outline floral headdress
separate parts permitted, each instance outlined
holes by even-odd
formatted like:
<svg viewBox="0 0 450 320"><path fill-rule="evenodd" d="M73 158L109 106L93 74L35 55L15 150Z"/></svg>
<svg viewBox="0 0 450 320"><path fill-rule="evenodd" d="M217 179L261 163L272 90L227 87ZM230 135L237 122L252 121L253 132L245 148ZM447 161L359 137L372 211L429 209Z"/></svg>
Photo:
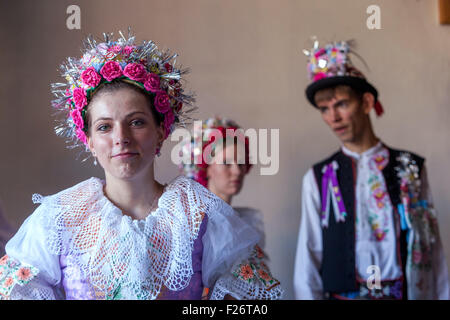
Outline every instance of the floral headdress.
<svg viewBox="0 0 450 320"><path fill-rule="evenodd" d="M193 134L189 139L184 141L181 151L183 155L190 155L190 161L187 163L180 163L180 171L186 176L198 182L207 188L207 176L206 171L208 164L204 158L204 150L214 142L216 137L214 133L218 130L221 132L223 138L226 139L229 134L235 134L235 131L242 128L232 120L218 117L203 120L201 127L196 127L194 122ZM245 145L245 162L247 166L247 172L252 166L249 162L249 141L247 137L236 135L238 138L242 138Z"/></svg>
<svg viewBox="0 0 450 320"><path fill-rule="evenodd" d="M177 125L186 126L186 120L190 119L186 114L196 109L192 105L194 101L193 94L184 93L181 76L189 71L185 69L180 71L175 65L176 54L172 54L167 51L161 53L153 41L143 41L141 45L135 44L135 38L129 30L127 39L120 31L120 38L114 40L112 33L104 35L104 42L98 43L91 35L85 40L83 54L80 59L69 57L60 67L63 76L67 82L63 83L55 83L51 84L52 92L56 97L52 102L53 107L64 114L64 120L55 128L56 134L68 138L73 143L72 147L87 145L86 135L87 131L86 114L87 106L96 90L102 85L114 81L124 81L137 86L144 90L152 97L155 110L162 115L165 132L165 139L172 132Z"/></svg>
<svg viewBox="0 0 450 320"><path fill-rule="evenodd" d="M378 96L378 92L366 79L362 72L354 66L350 58L350 53L358 57L364 62L365 61L351 49L352 41L343 41L328 43L323 47L319 47L319 43L316 39L312 49L302 51L308 57L307 70L309 79L313 82L306 88L306 94L309 101L315 106L314 96L317 91L322 89L340 84L345 84L373 94L376 102L375 107L376 114L379 116L384 113L381 103L377 100Z"/></svg>

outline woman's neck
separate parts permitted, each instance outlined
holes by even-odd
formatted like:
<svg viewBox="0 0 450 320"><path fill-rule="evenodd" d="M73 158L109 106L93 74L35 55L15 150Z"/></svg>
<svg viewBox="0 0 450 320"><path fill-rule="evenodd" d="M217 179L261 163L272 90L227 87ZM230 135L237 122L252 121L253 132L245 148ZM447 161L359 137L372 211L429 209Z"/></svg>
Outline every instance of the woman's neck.
<svg viewBox="0 0 450 320"><path fill-rule="evenodd" d="M150 212L157 199L161 194L164 187L154 179L154 175L151 173L146 176L135 178L130 180L120 179L105 173L106 181L104 192L111 202L122 210L124 214L138 220L145 219Z"/></svg>
<svg viewBox="0 0 450 320"><path fill-rule="evenodd" d="M220 198L228 204L231 205L232 197L232 196L219 191L219 190L216 189L214 185L210 184L208 184L208 190L209 190Z"/></svg>

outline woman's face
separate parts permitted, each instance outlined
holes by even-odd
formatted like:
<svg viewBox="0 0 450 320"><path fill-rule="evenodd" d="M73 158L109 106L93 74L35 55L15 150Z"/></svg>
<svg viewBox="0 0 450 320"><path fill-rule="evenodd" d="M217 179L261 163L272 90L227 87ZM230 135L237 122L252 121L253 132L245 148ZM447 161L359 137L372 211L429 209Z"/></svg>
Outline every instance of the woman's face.
<svg viewBox="0 0 450 320"><path fill-rule="evenodd" d="M163 142L163 130L161 126L157 126L151 111L147 98L142 94L130 88L121 88L110 92L99 92L89 105L89 114L90 122L89 127L88 144L91 151L97 157L98 161L105 171L105 174L121 179L130 180L137 176L148 174L153 168L153 163L157 148Z"/></svg>
<svg viewBox="0 0 450 320"><path fill-rule="evenodd" d="M217 152L213 160L213 163L208 166L207 170L208 184L208 188L215 193L229 196L233 196L239 193L242 187L245 175L248 171L247 166L245 163L245 148L239 148L236 143L227 146Z"/></svg>

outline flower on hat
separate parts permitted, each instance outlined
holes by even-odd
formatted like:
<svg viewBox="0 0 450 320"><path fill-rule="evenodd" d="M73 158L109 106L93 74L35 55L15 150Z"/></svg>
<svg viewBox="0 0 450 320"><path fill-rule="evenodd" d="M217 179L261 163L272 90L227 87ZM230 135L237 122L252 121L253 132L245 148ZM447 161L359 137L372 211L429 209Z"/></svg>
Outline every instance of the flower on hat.
<svg viewBox="0 0 450 320"><path fill-rule="evenodd" d="M236 130L242 130L237 123L232 120L224 118L214 117L202 121L202 126L194 127L193 137L184 141L181 149L182 155L190 154L191 161L187 163L182 162L179 167L182 172L188 177L193 179L207 188L207 181L208 181L206 172L209 165L209 158L216 144L215 140L222 137L225 141L230 136L234 137L235 136L245 144L245 159L247 174L252 166L250 163L249 153L249 139L243 132L236 135ZM216 134L219 130L220 135Z"/></svg>
<svg viewBox="0 0 450 320"><path fill-rule="evenodd" d="M156 93L160 88L160 81L159 76L153 73L148 73L145 80L144 85L145 89L151 92Z"/></svg>
<svg viewBox="0 0 450 320"><path fill-rule="evenodd" d="M107 61L103 66L100 71L101 75L108 81L111 81L123 75L122 69L121 68L118 62L114 61Z"/></svg>
<svg viewBox="0 0 450 320"><path fill-rule="evenodd" d="M72 119L73 122L77 128L83 129L84 127L84 122L81 113L79 109L75 109L71 111L70 110L70 115Z"/></svg>
<svg viewBox="0 0 450 320"><path fill-rule="evenodd" d="M156 110L160 113L165 113L169 110L170 106L170 99L169 95L166 92L162 91L157 92L157 93L154 101Z"/></svg>
<svg viewBox="0 0 450 320"><path fill-rule="evenodd" d="M97 72L94 67L90 67L88 68L82 72L81 77L82 82L89 87L94 88L99 84L102 78Z"/></svg>
<svg viewBox="0 0 450 320"><path fill-rule="evenodd" d="M125 55L129 55L134 51L135 47L133 46L125 46L122 51L123 54Z"/></svg>
<svg viewBox="0 0 450 320"><path fill-rule="evenodd" d="M320 72L315 74L313 79L314 81L318 81L318 80L326 78L326 74L324 72Z"/></svg>
<svg viewBox="0 0 450 320"><path fill-rule="evenodd" d="M76 135L78 139L86 145L87 144L87 140L85 132L80 128L78 126L76 129Z"/></svg>
<svg viewBox="0 0 450 320"><path fill-rule="evenodd" d="M132 80L141 81L145 80L146 76L146 69L142 64L138 63L130 63L124 68L123 73L125 76Z"/></svg>
<svg viewBox="0 0 450 320"><path fill-rule="evenodd" d="M150 94L155 110L162 115L166 138L177 124L183 124L185 115L193 111L194 107L187 107L182 111L183 105L191 106L194 101L193 95L185 93L181 86L181 76L187 70L179 70L171 61L178 55L159 51L155 43L151 41L145 41L139 45L134 44L135 38L130 32L127 39L121 33L121 38L113 41L112 34L104 34L105 41L99 44L91 35L86 42L86 47L80 59L69 58L61 67L63 77L67 83L56 83L52 85L52 92L58 97L51 102L56 109L68 113L68 117L62 118L62 124L55 128L56 134L71 137L77 146L79 141L86 145L87 141L86 131L87 127L84 116L87 105L98 87L104 83L126 78L128 83L135 84Z"/></svg>
<svg viewBox="0 0 450 320"><path fill-rule="evenodd" d="M81 109L85 106L87 105L87 101L86 92L83 88L75 88L73 92L73 99L75 106L77 109Z"/></svg>
<svg viewBox="0 0 450 320"><path fill-rule="evenodd" d="M122 50L122 46L118 45L115 45L110 47L106 50L111 51L117 54L121 52Z"/></svg>

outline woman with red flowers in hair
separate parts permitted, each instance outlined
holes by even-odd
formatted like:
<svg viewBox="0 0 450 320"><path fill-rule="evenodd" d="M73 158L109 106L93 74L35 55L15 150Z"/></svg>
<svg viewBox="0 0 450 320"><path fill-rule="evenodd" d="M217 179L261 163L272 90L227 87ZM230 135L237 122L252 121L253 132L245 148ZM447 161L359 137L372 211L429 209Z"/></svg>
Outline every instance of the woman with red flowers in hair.
<svg viewBox="0 0 450 320"><path fill-rule="evenodd" d="M183 125L194 99L181 86L181 75L185 72L170 63L176 55L159 51L154 43L148 40L137 46L132 35L115 40L106 33L104 42L98 43L92 38L88 38L82 59L69 58L62 67L63 77L69 82L52 85L53 92L57 97L53 102L53 107L65 115L56 132L83 149L97 161L104 171L105 179L93 177L65 190L49 196L33 195L33 201L40 204L6 246L6 255L0 259L0 299L131 299L135 300L158 299L201 299L204 288L214 288L219 279L229 271L233 264L251 251L259 238L257 232L236 215L230 206L197 182L180 175L165 186L155 179L154 160L159 154L164 141L177 125Z"/></svg>
<svg viewBox="0 0 450 320"><path fill-rule="evenodd" d="M231 205L232 199L241 191L245 176L251 168L250 158L249 139L245 135L243 129L232 120L217 117L204 120L200 129L195 122L193 136L183 143L182 150L183 155L190 155L190 161L183 162L180 167L185 175L200 183L227 203ZM261 212L252 208L244 207L233 207L236 215L251 226L259 235L259 239L250 256L243 259L234 264L228 273L219 278L213 290L208 293L211 299L221 299L228 295L237 299L280 299L283 292L279 282L273 277L266 263L267 257L261 248L264 248L264 226ZM187 160L189 156L182 157Z"/></svg>

